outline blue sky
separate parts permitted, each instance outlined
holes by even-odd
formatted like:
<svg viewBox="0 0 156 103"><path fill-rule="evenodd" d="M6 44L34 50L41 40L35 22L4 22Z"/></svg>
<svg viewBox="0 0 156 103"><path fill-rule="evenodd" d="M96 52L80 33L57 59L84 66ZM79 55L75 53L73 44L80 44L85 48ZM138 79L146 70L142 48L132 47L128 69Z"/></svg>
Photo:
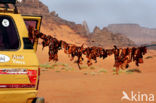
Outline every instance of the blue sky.
<svg viewBox="0 0 156 103"><path fill-rule="evenodd" d="M48 6L50 11L56 11L59 15L61 17L67 20L76 22L77 23L81 23L85 20L87 22L90 29L92 31L95 26L100 26L98 27L102 28L110 24L125 23L132 23L139 24L142 26L148 27L151 28L156 28L156 0L39 0L41 1Z"/></svg>

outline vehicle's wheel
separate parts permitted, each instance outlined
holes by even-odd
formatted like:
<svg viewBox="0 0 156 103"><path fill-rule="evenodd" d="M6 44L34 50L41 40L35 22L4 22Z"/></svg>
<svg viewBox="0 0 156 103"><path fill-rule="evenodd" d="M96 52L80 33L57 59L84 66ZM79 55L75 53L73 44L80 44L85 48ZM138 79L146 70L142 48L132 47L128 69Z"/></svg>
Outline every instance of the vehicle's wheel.
<svg viewBox="0 0 156 103"><path fill-rule="evenodd" d="M45 102L44 98L37 97L35 103L45 103Z"/></svg>

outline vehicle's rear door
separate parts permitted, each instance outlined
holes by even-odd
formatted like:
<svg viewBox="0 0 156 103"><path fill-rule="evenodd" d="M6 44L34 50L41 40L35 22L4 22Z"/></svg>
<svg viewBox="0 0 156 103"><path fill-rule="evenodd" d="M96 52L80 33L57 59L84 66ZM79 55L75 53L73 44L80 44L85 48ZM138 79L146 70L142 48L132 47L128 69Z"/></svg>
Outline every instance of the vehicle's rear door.
<svg viewBox="0 0 156 103"><path fill-rule="evenodd" d="M42 20L42 16L24 16L23 14L23 18L27 28L28 30L29 26L30 26L34 28L35 28L35 29L40 31L41 22ZM37 51L38 39L36 39L33 45L35 52Z"/></svg>

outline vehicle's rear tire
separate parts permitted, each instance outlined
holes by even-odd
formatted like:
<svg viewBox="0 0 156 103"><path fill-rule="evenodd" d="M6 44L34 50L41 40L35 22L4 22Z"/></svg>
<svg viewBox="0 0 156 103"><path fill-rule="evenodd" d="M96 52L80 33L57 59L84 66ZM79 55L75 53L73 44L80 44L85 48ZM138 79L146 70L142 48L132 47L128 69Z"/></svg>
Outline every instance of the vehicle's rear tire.
<svg viewBox="0 0 156 103"><path fill-rule="evenodd" d="M37 97L35 101L35 103L45 103L45 102L44 98L38 97Z"/></svg>

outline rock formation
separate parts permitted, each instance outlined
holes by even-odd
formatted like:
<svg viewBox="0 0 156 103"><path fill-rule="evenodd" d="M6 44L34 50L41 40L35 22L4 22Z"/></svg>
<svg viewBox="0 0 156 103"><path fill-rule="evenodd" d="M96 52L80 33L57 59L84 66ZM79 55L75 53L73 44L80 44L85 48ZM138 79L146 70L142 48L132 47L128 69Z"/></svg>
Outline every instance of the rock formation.
<svg viewBox="0 0 156 103"><path fill-rule="evenodd" d="M124 34L132 40L133 40L138 44L151 43L151 42L156 40L156 29L152 29L139 26L141 25L135 24L112 24L108 26L108 30L114 33L119 33Z"/></svg>
<svg viewBox="0 0 156 103"><path fill-rule="evenodd" d="M88 42L87 44L91 46L95 46L93 45L100 46L111 46L115 44L119 45L120 46L126 46L134 44L134 42L130 40L125 36L120 34L117 34L110 32L105 28L104 27L101 31L100 28L96 27L95 28L93 33L90 33L89 30L88 26L85 20L82 24L77 24L73 22L65 20L59 17L57 13L55 11L49 12L49 11L48 7L38 0L24 0L19 8L21 13L23 14L30 15L39 15L43 16L43 19L42 26L47 27L45 28L49 29L55 33L56 37L58 37L57 35L61 36L59 37L65 36L65 33L69 35L79 35L83 38L86 38ZM79 43L82 43L80 40ZM76 37L75 39L77 39Z"/></svg>
<svg viewBox="0 0 156 103"><path fill-rule="evenodd" d="M87 22L85 21L83 21L83 24L82 24L85 29L87 37L90 33L89 28Z"/></svg>
<svg viewBox="0 0 156 103"><path fill-rule="evenodd" d="M109 31L108 30L107 28L103 28L102 31L99 27L95 27L94 31L93 32L90 36L89 45L94 46L109 47L113 47L111 46L116 45L122 47L129 46L133 46L136 44L131 40L129 39L124 35L117 33L119 34L115 34Z"/></svg>

